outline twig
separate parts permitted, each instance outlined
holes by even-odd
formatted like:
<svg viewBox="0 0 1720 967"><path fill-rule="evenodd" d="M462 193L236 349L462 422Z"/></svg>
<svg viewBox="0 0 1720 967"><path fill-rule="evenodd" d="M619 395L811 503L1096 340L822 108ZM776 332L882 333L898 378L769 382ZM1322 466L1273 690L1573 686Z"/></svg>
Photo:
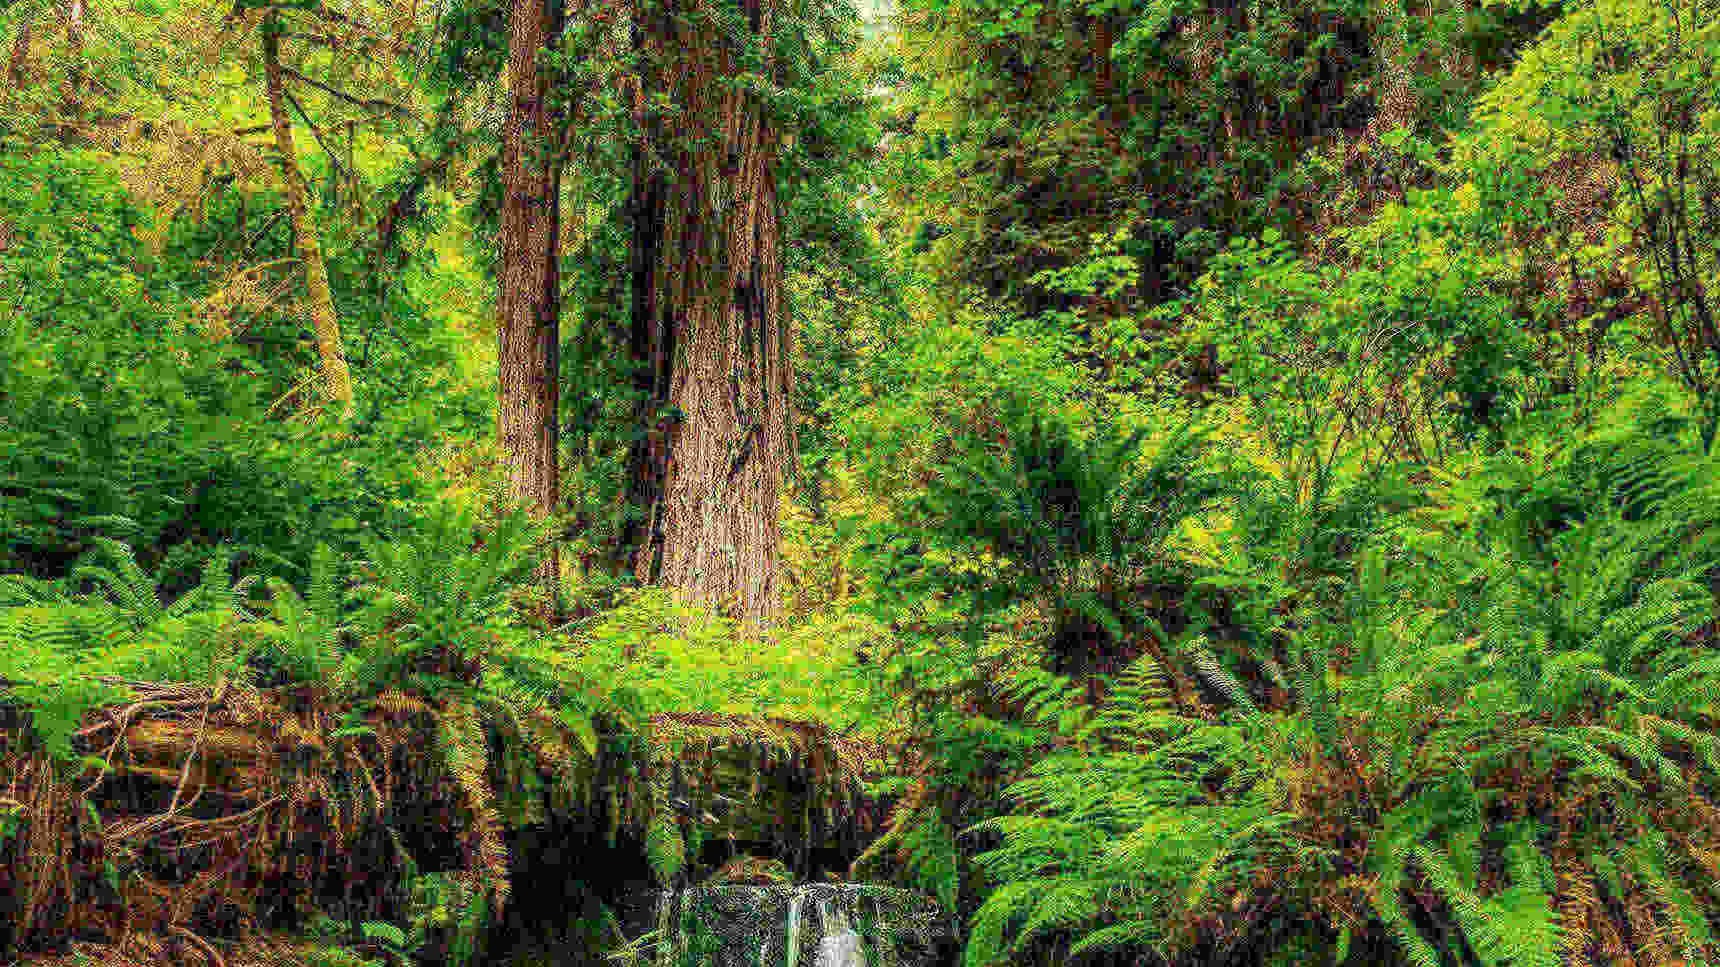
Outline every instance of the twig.
<svg viewBox="0 0 1720 967"><path fill-rule="evenodd" d="M294 79L310 85L346 103L369 110L380 110L417 121L419 116L410 108L399 103L378 98L361 98L305 75L283 64L281 68L283 74Z"/></svg>
<svg viewBox="0 0 1720 967"><path fill-rule="evenodd" d="M214 967L226 967L225 961L210 943L182 925L174 924L169 926L170 932L182 937L189 943L200 950Z"/></svg>
<svg viewBox="0 0 1720 967"><path fill-rule="evenodd" d="M354 174L350 172L324 140L320 130L297 100L290 92L284 92L287 101L305 123L315 141L324 150L337 174L345 177L350 181L357 183Z"/></svg>
<svg viewBox="0 0 1720 967"><path fill-rule="evenodd" d="M201 749L206 733L210 709L215 700L213 693L204 704L197 732L181 770L178 783L167 811L169 817L177 812L192 765Z"/></svg>

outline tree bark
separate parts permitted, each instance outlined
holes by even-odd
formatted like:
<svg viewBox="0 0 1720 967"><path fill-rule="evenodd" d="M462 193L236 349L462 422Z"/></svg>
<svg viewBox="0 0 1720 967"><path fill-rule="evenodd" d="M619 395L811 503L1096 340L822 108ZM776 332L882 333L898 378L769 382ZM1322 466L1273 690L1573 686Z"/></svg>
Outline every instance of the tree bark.
<svg viewBox="0 0 1720 967"><path fill-rule="evenodd" d="M1118 129L1124 126L1126 101L1118 97L1115 79L1113 53L1115 32L1110 13L1101 13L1085 18L1092 62L1094 95L1100 109L1098 117L1101 134L1112 147L1121 150L1118 141Z"/></svg>
<svg viewBox="0 0 1720 967"><path fill-rule="evenodd" d="M26 14L20 18L10 54L7 71L8 91L13 93L23 86L32 38L33 18Z"/></svg>
<svg viewBox="0 0 1720 967"><path fill-rule="evenodd" d="M514 0L511 8L508 70L511 104L502 146L503 202L500 231L501 264L499 300L499 436L506 455L510 496L537 517L553 516L559 505L558 428L559 404L559 160L548 101L549 77L538 58L561 30L560 0ZM560 566L553 546L538 573L552 586Z"/></svg>
<svg viewBox="0 0 1720 967"><path fill-rule="evenodd" d="M353 389L316 224L308 205L306 185L298 165L291 124L286 112L284 78L279 55L279 38L281 24L278 13L271 11L261 25L266 91L271 123L285 183L289 215L305 272L313 329L318 346L326 396L341 409L343 418L350 417L353 406Z"/></svg>
<svg viewBox="0 0 1720 967"><path fill-rule="evenodd" d="M711 0L669 0L640 30L648 90L663 91L678 109L675 119L647 123L647 137L655 151L641 152L633 203L634 297L631 345L648 426L632 453L633 520L622 539L636 574L755 625L771 617L778 600L779 507L785 470L791 457L791 333L781 308L782 260L775 166L779 142L756 98L723 83L740 70L738 52L720 37L711 18L699 15ZM742 0L755 39L768 43L775 0Z"/></svg>
<svg viewBox="0 0 1720 967"><path fill-rule="evenodd" d="M62 89L62 109L64 114L75 122L81 122L83 113L84 63L84 22L86 10L84 0L64 0L62 14L65 20L68 52L68 66Z"/></svg>

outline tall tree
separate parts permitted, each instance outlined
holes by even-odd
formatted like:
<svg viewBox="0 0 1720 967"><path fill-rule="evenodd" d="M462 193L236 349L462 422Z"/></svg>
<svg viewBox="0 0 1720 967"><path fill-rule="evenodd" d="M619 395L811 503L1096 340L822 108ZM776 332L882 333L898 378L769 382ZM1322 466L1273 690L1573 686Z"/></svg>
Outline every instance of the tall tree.
<svg viewBox="0 0 1720 967"><path fill-rule="evenodd" d="M636 574L753 623L769 618L777 601L778 506L791 443L791 332L783 311L780 212L774 169L782 142L753 86L734 82L744 72L771 76L773 21L779 14L777 0L659 0L642 5L637 25L643 90L674 108L646 118L632 202L634 291L631 344L648 424L632 454L631 498L636 514L622 539Z"/></svg>
<svg viewBox="0 0 1720 967"><path fill-rule="evenodd" d="M19 17L17 28L14 36L7 71L8 91L14 91L23 85L32 39L33 19L27 11Z"/></svg>
<svg viewBox="0 0 1720 967"><path fill-rule="evenodd" d="M314 216L309 208L304 177L298 165L292 127L286 108L285 72L280 58L280 36L284 28L278 10L271 9L263 21L260 32L264 64L265 86L271 124L285 184L289 216L305 272L314 334L318 345L326 395L346 416L351 414L353 403L352 384Z"/></svg>
<svg viewBox="0 0 1720 967"><path fill-rule="evenodd" d="M82 120L85 65L84 41L86 8L84 0L64 0L61 13L65 24L66 33L68 64L62 88L62 112L75 122Z"/></svg>
<svg viewBox="0 0 1720 967"><path fill-rule="evenodd" d="M508 63L510 105L502 147L503 200L500 225L499 360L499 433L508 464L510 497L539 517L553 514L559 505L558 428L559 392L559 339L560 155L553 137L549 69L540 56L553 44L565 21L559 0L514 0L510 9ZM539 573L553 582L558 565L553 548Z"/></svg>

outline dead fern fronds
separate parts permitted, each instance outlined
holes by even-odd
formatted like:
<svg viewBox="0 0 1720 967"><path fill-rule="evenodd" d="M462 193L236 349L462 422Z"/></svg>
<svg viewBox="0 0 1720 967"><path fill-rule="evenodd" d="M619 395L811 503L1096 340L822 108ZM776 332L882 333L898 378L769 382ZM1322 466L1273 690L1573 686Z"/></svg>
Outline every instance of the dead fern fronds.
<svg viewBox="0 0 1720 967"><path fill-rule="evenodd" d="M191 306L184 320L185 325L196 328L212 340L225 340L244 330L243 319L261 315L278 305L294 287L289 277L272 275L271 270L295 263L294 259L279 259L235 269L208 295Z"/></svg>
<svg viewBox="0 0 1720 967"><path fill-rule="evenodd" d="M415 716L429 716L433 714L429 704L419 697L408 694L397 689L389 689L380 693L374 701L376 707L396 718L402 720Z"/></svg>
<svg viewBox="0 0 1720 967"><path fill-rule="evenodd" d="M101 770L51 759L23 731L0 729L0 761L11 780L0 789L8 810L24 820L24 834L0 845L0 886L20 900L0 929L0 942L26 949L36 940L72 929L118 937L124 932L170 934L174 925L196 931L195 920L252 925L260 896L296 905L308 901L331 875L354 876L365 861L352 848L360 838L382 827L397 789L367 749L428 747L428 721L397 722L379 715L366 734L329 737L340 718L326 696L306 690L265 692L240 686L155 685L137 682L132 703L92 711L74 741L81 752L98 753ZM97 884L112 878L125 915L121 921ZM484 854L494 866L494 843ZM420 787L435 796L435 784Z"/></svg>
<svg viewBox="0 0 1720 967"><path fill-rule="evenodd" d="M508 852L501 832L502 823L489 777L488 741L477 709L468 702L452 701L438 713L436 734L448 770L461 794L470 816L465 837L468 857L468 873L474 885L482 888L494 902L493 911L500 912L509 895Z"/></svg>
<svg viewBox="0 0 1720 967"><path fill-rule="evenodd" d="M1571 862L1560 866L1556 871L1558 917L1561 933L1561 945L1567 964L1574 967L1588 963L1588 951L1596 936L1591 927L1592 915L1605 916L1591 878Z"/></svg>
<svg viewBox="0 0 1720 967"><path fill-rule="evenodd" d="M181 119L132 119L112 131L121 182L131 196L154 213L153 224L135 232L154 254L162 254L173 221L182 213L200 211L216 178L230 181L246 193L271 182L271 171L258 145L229 129L195 127Z"/></svg>
<svg viewBox="0 0 1720 967"><path fill-rule="evenodd" d="M1627 891L1622 901L1630 934L1631 946L1639 961L1652 967L1679 962L1669 941L1666 926L1657 915L1655 905L1642 885L1629 876L1625 878Z"/></svg>

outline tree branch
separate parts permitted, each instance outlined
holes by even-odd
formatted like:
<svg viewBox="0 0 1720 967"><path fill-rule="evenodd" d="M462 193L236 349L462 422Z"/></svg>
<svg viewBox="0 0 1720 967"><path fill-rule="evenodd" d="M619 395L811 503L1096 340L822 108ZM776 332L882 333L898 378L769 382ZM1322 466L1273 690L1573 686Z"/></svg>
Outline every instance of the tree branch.
<svg viewBox="0 0 1720 967"><path fill-rule="evenodd" d="M310 118L307 113L290 92L283 91L286 100L305 123L313 138L324 151L338 174L356 183L356 175L345 167L336 154L323 139L320 129Z"/></svg>
<svg viewBox="0 0 1720 967"><path fill-rule="evenodd" d="M418 115L407 106L380 98L361 98L305 75L289 67L282 65L281 70L285 76L310 85L346 103L368 110L382 111L414 120L419 120Z"/></svg>

